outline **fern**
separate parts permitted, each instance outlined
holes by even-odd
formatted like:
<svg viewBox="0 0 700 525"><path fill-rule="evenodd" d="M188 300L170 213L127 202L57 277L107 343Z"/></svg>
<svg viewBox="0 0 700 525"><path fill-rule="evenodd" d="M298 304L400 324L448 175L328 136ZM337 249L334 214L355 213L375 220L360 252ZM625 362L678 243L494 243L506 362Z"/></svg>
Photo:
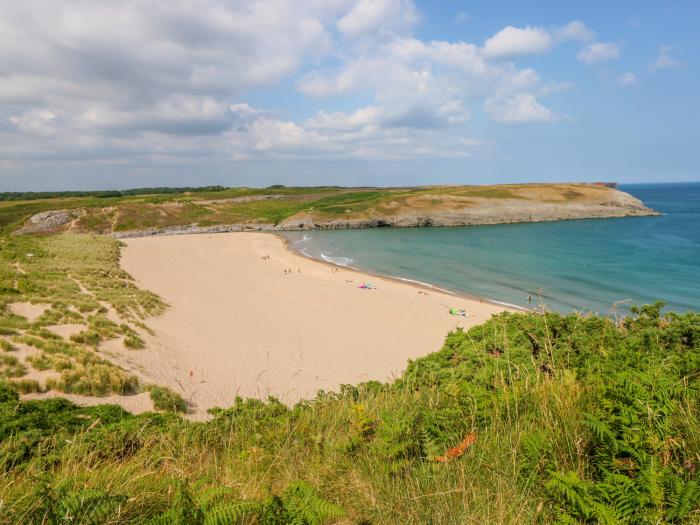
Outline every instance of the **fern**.
<svg viewBox="0 0 700 525"><path fill-rule="evenodd" d="M194 499L186 482L177 481L175 495L172 506L162 514L147 522L151 525L235 525L246 523L258 523L262 525L322 525L345 515L343 509L319 497L311 485L301 481L291 483L280 496L273 495L263 503L247 500L232 500L232 490L224 487L213 487L202 492L198 498Z"/></svg>
<svg viewBox="0 0 700 525"><path fill-rule="evenodd" d="M670 506L666 515L668 520L681 520L688 517L692 511L700 505L700 485L697 481L693 480L683 483L676 478L673 485L674 490L669 496L669 500Z"/></svg>
<svg viewBox="0 0 700 525"><path fill-rule="evenodd" d="M127 500L127 496L117 495L111 495L104 491L93 489L82 490L72 495L68 495L61 489L53 491L48 484L43 482L35 494L38 504L29 517L29 523L47 525L66 525L70 524L93 525L102 525L119 514L121 508Z"/></svg>
<svg viewBox="0 0 700 525"><path fill-rule="evenodd" d="M238 501L230 503L224 503L210 509L207 513L203 521L203 525L230 525L244 523L245 518L250 518L259 517L262 511L263 507L260 503L253 501Z"/></svg>
<svg viewBox="0 0 700 525"><path fill-rule="evenodd" d="M289 485L282 495L282 500L286 509L293 521L290 523L297 523L300 525L321 525L327 522L344 516L345 512L339 507L319 497L315 492L312 486L300 480Z"/></svg>

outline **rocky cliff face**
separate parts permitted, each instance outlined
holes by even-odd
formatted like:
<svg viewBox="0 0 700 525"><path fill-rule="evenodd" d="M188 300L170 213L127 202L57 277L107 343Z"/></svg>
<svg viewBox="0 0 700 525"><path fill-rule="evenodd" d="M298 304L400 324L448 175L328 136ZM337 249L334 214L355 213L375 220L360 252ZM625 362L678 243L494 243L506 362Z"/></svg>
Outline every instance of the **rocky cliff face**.
<svg viewBox="0 0 700 525"><path fill-rule="evenodd" d="M552 221L589 218L602 218L655 215L658 213L648 208L639 200L626 193L615 190L607 190L607 200L590 202L553 202L519 199L470 197L462 202L463 206L459 206L459 202L447 202L451 205L434 205L426 209L403 209L394 214L383 215L381 214L371 215L365 218L318 220L306 213L288 218L279 225L279 229L347 229L391 226L398 227L456 226Z"/></svg>

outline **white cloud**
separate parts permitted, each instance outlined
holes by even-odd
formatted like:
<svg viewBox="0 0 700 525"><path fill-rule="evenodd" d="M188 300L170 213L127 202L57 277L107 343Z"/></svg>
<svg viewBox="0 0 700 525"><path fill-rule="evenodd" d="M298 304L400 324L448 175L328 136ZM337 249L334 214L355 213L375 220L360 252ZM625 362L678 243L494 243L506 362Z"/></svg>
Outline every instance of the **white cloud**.
<svg viewBox="0 0 700 525"><path fill-rule="evenodd" d="M588 28L583 22L575 20L562 27L555 31L555 36L557 40L562 42L571 41L575 41L583 43L587 43L593 41L595 38L595 33Z"/></svg>
<svg viewBox="0 0 700 525"><path fill-rule="evenodd" d="M351 114L340 112L329 113L321 112L301 123L282 120L262 111L243 105L244 118L249 119L246 125L233 130L227 134L233 158L243 160L259 157L270 159L324 158L329 157L374 160L386 159L397 160L422 158L465 157L470 155L477 141L465 137L445 135L437 130L402 127L385 127L381 125L381 116L375 107L362 108Z"/></svg>
<svg viewBox="0 0 700 525"><path fill-rule="evenodd" d="M0 141L4 144L1 156L20 159L58 158L65 159L129 158L139 152L140 158L159 163L166 155L217 155L222 142L215 139L232 126L233 115L228 106L233 98L256 87L271 86L297 72L302 64L330 52L335 21L354 6L353 0L327 2L283 0L221 2L217 0L127 0L117 3L106 0L28 0L12 3L0 9ZM201 153L192 150L196 143ZM207 144L198 144L200 136Z"/></svg>
<svg viewBox="0 0 700 525"><path fill-rule="evenodd" d="M543 122L553 122L559 118L549 109L540 104L532 93L519 93L512 97L502 100L488 98L485 102L484 110L496 121L506 123L518 124Z"/></svg>
<svg viewBox="0 0 700 525"><path fill-rule="evenodd" d="M683 63L672 56L673 50L672 46L662 45L659 49L656 59L648 66L650 71L654 73L664 69L673 69L682 67Z"/></svg>
<svg viewBox="0 0 700 525"><path fill-rule="evenodd" d="M348 36L356 37L380 33L404 33L419 21L418 11L412 1L408 0L359 0L350 11L337 22L337 27L340 32Z"/></svg>
<svg viewBox="0 0 700 525"><path fill-rule="evenodd" d="M621 85L627 87L632 87L637 86L638 80L636 74L630 72L626 72L618 77L617 81Z"/></svg>
<svg viewBox="0 0 700 525"><path fill-rule="evenodd" d="M91 165L118 165L142 173L164 166L206 166L228 172L231 158L341 158L388 159L467 156L478 146L470 128L474 113L484 112L487 117L503 123L553 122L560 118L546 106L545 96L571 86L567 83L542 78L535 69L518 66L506 58L544 52L563 40L584 41L590 37L584 24L574 21L561 28L506 27L487 40L483 47L465 41L421 40L410 34L421 16L412 0L123 0L24 0L0 9L0 159L4 165L52 161ZM271 94L289 81L296 82L299 97L312 97L298 107L312 107L305 117L291 119L285 115L285 101L275 112L245 104L246 95L264 86L270 107L279 107Z"/></svg>
<svg viewBox="0 0 700 525"><path fill-rule="evenodd" d="M616 59L620 57L620 49L618 44L614 43L608 43L598 42L590 44L580 51L577 56L578 60L590 65L598 64L599 63Z"/></svg>
<svg viewBox="0 0 700 525"><path fill-rule="evenodd" d="M296 70L306 56L328 48L329 36L324 28L328 9L314 8L311 2L292 2L287 0L223 3L212 0L201 0L197 2L155 0L146 4L134 0L116 3L105 0L74 2L42 0L28 0L3 11L0 17L0 62L11 72L9 83L26 83L31 79L72 81L76 85L92 83L94 96L111 86L106 95L111 98L116 94L126 97L144 96L146 85L150 92L182 90L219 91L265 85L283 78ZM45 97L54 92L41 90L39 81L29 86L36 90L26 96ZM77 86L66 86L65 96L77 95Z"/></svg>
<svg viewBox="0 0 700 525"><path fill-rule="evenodd" d="M44 136L53 135L56 131L56 126L59 115L55 112L48 109L38 109L29 111L20 115L14 116L9 119L12 124L25 133L33 135Z"/></svg>
<svg viewBox="0 0 700 525"><path fill-rule="evenodd" d="M494 100L503 100L525 90L536 90L544 95L569 85L552 83L544 85L536 71L529 68L519 69L510 63L492 63L485 58L476 45L460 42L433 41L428 43L412 38L400 38L378 47L372 56L363 55L347 59L346 63L338 69L313 71L298 80L298 88L310 96L327 97L355 92L373 95L378 124L387 127L440 128L461 125L470 118L469 106L490 97ZM535 121L542 121L541 115L536 115Z"/></svg>
<svg viewBox="0 0 700 525"><path fill-rule="evenodd" d="M549 50L553 46L552 38L548 32L541 28L533 27L517 28L512 26L508 26L503 29L485 41L483 48L483 55L491 59L506 58L510 58L518 56L543 53Z"/></svg>

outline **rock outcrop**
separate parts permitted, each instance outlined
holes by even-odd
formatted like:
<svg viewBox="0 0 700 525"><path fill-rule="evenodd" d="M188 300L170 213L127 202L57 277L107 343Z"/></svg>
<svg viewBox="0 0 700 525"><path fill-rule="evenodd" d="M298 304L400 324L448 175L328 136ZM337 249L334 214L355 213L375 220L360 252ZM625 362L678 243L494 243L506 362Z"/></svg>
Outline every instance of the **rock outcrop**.
<svg viewBox="0 0 700 525"><path fill-rule="evenodd" d="M53 230L58 229L72 221L77 215L76 210L50 210L33 215L28 222L14 233L19 234L37 232L49 232Z"/></svg>

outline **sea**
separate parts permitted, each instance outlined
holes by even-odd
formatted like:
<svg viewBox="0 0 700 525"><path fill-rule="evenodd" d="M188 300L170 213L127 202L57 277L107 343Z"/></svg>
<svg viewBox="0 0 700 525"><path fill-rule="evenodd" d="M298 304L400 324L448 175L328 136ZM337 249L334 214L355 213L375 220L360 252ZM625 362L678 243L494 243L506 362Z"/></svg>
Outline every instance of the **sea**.
<svg viewBox="0 0 700 525"><path fill-rule="evenodd" d="M661 212L661 216L579 220L539 223L457 227L407 228L290 232L286 234L292 247L308 256L374 273L426 284L456 292L522 307L544 306L558 312L594 312L606 315L628 315L631 305L641 305L659 300L666 302L666 309L679 312L700 309L700 183L679 183L675 184L627 184L618 187L642 200L647 206Z"/></svg>

